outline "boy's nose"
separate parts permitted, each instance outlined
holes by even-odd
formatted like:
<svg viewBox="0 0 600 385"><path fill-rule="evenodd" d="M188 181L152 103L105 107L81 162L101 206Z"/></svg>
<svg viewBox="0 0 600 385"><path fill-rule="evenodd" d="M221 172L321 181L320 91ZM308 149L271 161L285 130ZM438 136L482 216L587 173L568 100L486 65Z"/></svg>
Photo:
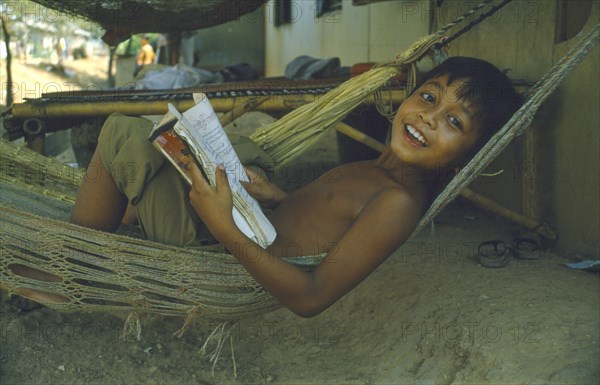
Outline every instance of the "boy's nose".
<svg viewBox="0 0 600 385"><path fill-rule="evenodd" d="M437 128L437 124L443 120L446 113L446 109L441 105L435 105L437 106L432 106L428 108L424 108L419 114L419 116L423 122L427 124L430 128L434 130Z"/></svg>
<svg viewBox="0 0 600 385"><path fill-rule="evenodd" d="M435 119L433 117L433 112L422 111L418 113L418 115L421 121L425 124L431 129L436 129Z"/></svg>

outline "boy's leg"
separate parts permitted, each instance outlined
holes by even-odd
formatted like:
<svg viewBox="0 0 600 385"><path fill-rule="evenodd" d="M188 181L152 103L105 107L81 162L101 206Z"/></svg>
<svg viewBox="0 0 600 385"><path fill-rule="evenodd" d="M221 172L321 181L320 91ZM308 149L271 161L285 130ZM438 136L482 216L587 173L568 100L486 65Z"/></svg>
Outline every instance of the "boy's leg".
<svg viewBox="0 0 600 385"><path fill-rule="evenodd" d="M71 217L71 222L83 226L99 230L112 232L116 230L120 224L127 206L127 198L123 193L119 191L111 175L104 167L98 149L94 153L79 191Z"/></svg>
<svg viewBox="0 0 600 385"><path fill-rule="evenodd" d="M123 224L131 225L135 225L139 224L138 220L136 207L130 204L128 204L124 215L122 221Z"/></svg>
<svg viewBox="0 0 600 385"><path fill-rule="evenodd" d="M133 208L144 235L150 240L178 246L197 246L214 240L189 205L189 188L186 183L160 152L155 149L147 139L153 123L144 119L113 114L106 121L100 134L97 151L93 158L102 166L87 171L91 176L81 187L73 217L73 222L107 231L115 231L124 218L126 207ZM98 209L89 207L88 203L99 201Z"/></svg>

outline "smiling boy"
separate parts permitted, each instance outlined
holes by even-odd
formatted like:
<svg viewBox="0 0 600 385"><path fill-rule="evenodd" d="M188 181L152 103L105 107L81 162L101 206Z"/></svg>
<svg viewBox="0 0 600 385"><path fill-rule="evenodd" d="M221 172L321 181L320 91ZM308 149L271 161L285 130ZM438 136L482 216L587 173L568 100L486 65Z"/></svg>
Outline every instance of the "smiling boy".
<svg viewBox="0 0 600 385"><path fill-rule="evenodd" d="M390 143L378 159L341 165L306 186L288 194L250 170L251 183L245 185L249 192L266 207L272 209L269 218L278 232L276 240L268 249L263 249L246 237L236 226L232 217L232 200L224 168L217 168L217 186L210 186L195 167L193 171L193 184L189 196L190 212L178 212L176 216L197 215L212 235L230 251L257 281L282 304L300 316L310 317L320 313L362 281L410 236L438 188L440 176L465 162L497 129L503 125L518 107L518 97L506 76L492 65L482 60L456 57L448 60L433 70L401 105L393 122ZM84 181L72 217L72 222L111 231L122 217L129 197L108 172L110 163L97 150L93 159L104 177L93 185ZM278 256L327 253L322 263L311 272L287 263ZM149 226L149 220L138 213L142 226ZM100 207L96 209L90 207L89 201L99 202ZM154 176L146 184L159 183Z"/></svg>

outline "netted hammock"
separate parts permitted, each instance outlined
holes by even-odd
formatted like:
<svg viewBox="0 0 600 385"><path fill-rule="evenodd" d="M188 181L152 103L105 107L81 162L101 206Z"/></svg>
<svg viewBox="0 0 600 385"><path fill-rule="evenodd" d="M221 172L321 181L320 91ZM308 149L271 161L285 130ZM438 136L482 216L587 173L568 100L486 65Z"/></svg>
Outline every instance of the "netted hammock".
<svg viewBox="0 0 600 385"><path fill-rule="evenodd" d="M81 17L100 24L107 32L104 38L105 42L112 45L129 38L132 34L146 32L168 32L189 31L206 28L237 19L242 16L253 12L260 8L266 0L171 0L104 0L100 1L80 0L32 0L37 3L65 14ZM264 14L248 15L248 21L255 22L264 19Z"/></svg>
<svg viewBox="0 0 600 385"><path fill-rule="evenodd" d="M196 316L210 320L234 320L264 313L281 306L259 286L234 257L222 251L180 248L151 242L135 237L135 230L122 229L126 234L111 234L80 227L67 222L83 172L42 156L27 149L2 140L0 144L1 207L0 226L1 247L0 285L11 292L35 299L59 311L103 311L122 310L141 313L152 312L165 315ZM282 165L289 161L287 146L293 148L315 140L325 129L334 125L347 113L404 67L410 57L421 56L439 40L433 35L422 40L397 62L380 66L347 82L317 101L296 110L251 137ZM418 224L415 233L422 229L452 200L518 135L529 125L538 107L560 83L575 65L583 60L591 48L599 43L600 24L562 58L529 92L525 103L506 124L455 177L438 197ZM324 256L305 256L285 259L290 263L309 269L316 267ZM36 270L43 279L27 278L27 269Z"/></svg>

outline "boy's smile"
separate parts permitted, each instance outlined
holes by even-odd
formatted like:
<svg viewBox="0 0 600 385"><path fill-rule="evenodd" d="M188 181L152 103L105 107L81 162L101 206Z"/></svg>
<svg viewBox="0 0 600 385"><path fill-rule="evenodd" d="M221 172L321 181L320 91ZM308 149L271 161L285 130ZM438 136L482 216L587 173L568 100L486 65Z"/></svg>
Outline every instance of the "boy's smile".
<svg viewBox="0 0 600 385"><path fill-rule="evenodd" d="M416 147L428 147L428 142L425 138L422 132L411 125L406 123L405 127L405 131L404 135L405 135L407 141L412 145Z"/></svg>
<svg viewBox="0 0 600 385"><path fill-rule="evenodd" d="M391 144L392 150L402 162L426 169L446 168L454 163L460 162L467 151L476 144L478 136L477 125L474 116L476 109L469 99L459 97L461 88L465 81L459 78L448 85L448 75L442 75L429 80L407 97L400 107L393 122Z"/></svg>

